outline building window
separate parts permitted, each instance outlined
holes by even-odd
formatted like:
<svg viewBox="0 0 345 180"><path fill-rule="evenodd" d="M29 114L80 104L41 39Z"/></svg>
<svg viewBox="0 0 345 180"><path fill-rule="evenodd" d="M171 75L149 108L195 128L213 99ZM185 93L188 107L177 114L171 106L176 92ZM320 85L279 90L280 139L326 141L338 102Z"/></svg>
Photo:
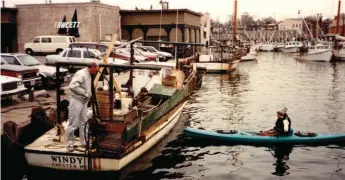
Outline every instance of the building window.
<svg viewBox="0 0 345 180"><path fill-rule="evenodd" d="M203 34L204 39L208 38L207 37L207 32L205 30Z"/></svg>

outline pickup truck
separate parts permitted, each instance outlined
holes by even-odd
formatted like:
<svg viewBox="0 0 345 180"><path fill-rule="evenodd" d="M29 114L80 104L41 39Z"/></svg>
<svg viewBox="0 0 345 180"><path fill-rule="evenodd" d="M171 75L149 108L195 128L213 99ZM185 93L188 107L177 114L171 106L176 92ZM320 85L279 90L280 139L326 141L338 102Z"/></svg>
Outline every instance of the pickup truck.
<svg viewBox="0 0 345 180"><path fill-rule="evenodd" d="M12 95L21 94L27 91L27 88L24 87L24 84L23 84L21 79L13 77L0 75L0 80L1 84L0 89L1 95L1 99L12 99Z"/></svg>
<svg viewBox="0 0 345 180"><path fill-rule="evenodd" d="M10 64L22 66L29 67L37 68L39 71L39 77L40 75L42 81L43 87L46 87L50 85L55 85L57 77L56 76L56 68L54 67L47 66L42 64L32 56L26 54L16 53L5 53L1 54L1 57ZM60 83L68 82L70 79L70 75L68 74L68 70L63 68L60 68L61 75L60 79L61 77Z"/></svg>
<svg viewBox="0 0 345 180"><path fill-rule="evenodd" d="M41 87L42 85L42 81L40 76L39 75L39 71L37 68L22 66L8 64L4 59L1 59L1 75L7 76L14 77L21 79L25 87L27 88L36 87L34 88Z"/></svg>

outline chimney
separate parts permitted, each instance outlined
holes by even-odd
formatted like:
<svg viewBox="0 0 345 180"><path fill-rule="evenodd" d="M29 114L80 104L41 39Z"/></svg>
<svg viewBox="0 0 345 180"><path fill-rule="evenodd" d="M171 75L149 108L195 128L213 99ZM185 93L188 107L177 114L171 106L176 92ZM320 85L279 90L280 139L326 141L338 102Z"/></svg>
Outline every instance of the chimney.
<svg viewBox="0 0 345 180"><path fill-rule="evenodd" d="M3 2L2 0L3 8L5 8L5 1L3 0Z"/></svg>

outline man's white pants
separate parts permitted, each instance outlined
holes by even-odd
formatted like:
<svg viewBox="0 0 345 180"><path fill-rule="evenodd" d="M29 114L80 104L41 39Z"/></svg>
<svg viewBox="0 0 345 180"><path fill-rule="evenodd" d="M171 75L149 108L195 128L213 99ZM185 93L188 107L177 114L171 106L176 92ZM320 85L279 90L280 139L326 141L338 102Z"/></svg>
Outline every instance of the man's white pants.
<svg viewBox="0 0 345 180"><path fill-rule="evenodd" d="M87 126L86 129L86 136L88 132L87 115L87 103L83 103L79 100L72 97L70 97L69 103L69 114L67 132L67 137L68 145L74 145L74 132L79 126L79 133L80 141L81 145L86 145L86 139L84 131L85 131L85 126Z"/></svg>

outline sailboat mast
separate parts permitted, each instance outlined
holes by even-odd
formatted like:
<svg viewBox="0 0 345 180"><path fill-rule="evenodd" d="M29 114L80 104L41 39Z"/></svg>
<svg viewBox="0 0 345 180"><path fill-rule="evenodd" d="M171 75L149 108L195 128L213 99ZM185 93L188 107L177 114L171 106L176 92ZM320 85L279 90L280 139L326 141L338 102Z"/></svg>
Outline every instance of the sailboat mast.
<svg viewBox="0 0 345 180"><path fill-rule="evenodd" d="M336 32L334 33L339 34L340 32L339 22L340 20L340 14L341 0L339 0L338 3L338 10L337 17Z"/></svg>
<svg viewBox="0 0 345 180"><path fill-rule="evenodd" d="M236 41L236 37L237 23L237 0L234 0L234 22L233 35L233 39L235 43Z"/></svg>

